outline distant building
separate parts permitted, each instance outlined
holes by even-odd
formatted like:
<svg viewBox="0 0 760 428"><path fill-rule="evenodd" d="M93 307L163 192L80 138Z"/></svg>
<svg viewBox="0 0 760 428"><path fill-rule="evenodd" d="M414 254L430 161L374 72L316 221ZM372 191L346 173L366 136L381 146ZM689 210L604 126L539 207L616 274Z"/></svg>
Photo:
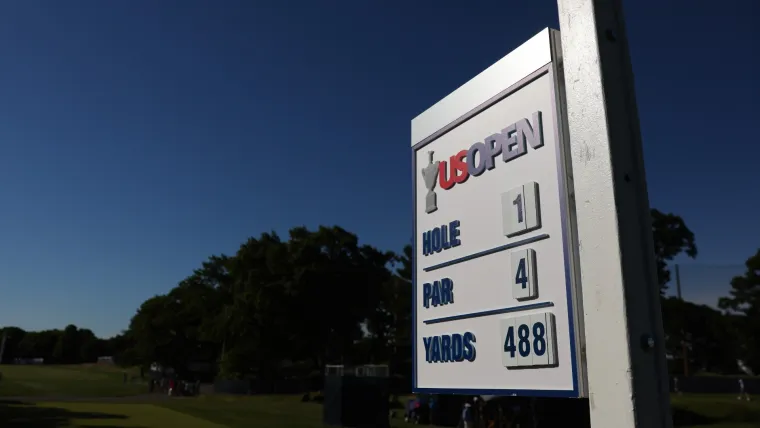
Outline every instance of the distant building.
<svg viewBox="0 0 760 428"><path fill-rule="evenodd" d="M100 356L99 358L98 356L97 362L98 364L102 364L113 365L114 363L113 357L111 356Z"/></svg>
<svg viewBox="0 0 760 428"><path fill-rule="evenodd" d="M44 358L15 358L14 360L14 364L21 365L40 365L44 364Z"/></svg>

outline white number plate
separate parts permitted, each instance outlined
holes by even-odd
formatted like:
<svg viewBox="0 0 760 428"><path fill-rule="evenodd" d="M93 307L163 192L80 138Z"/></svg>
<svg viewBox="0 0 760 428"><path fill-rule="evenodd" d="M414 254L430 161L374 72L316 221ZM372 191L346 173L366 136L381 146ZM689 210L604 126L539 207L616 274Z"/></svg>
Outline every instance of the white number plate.
<svg viewBox="0 0 760 428"><path fill-rule="evenodd" d="M557 364L555 327L554 316L550 311L537 314L518 316L501 320L502 364L508 368L541 367L551 367Z"/></svg>

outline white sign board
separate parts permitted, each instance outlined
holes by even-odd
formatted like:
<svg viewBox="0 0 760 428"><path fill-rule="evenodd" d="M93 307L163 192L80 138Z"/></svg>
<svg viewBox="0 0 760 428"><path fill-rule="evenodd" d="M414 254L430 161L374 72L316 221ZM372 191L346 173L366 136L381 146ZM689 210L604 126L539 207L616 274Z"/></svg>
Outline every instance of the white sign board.
<svg viewBox="0 0 760 428"><path fill-rule="evenodd" d="M556 67L558 32L546 29L412 121L412 143L414 178L414 391L435 393L577 397L585 395L579 352L581 339L575 283L574 218L568 196L570 184L563 119L557 107L561 105L561 89Z"/></svg>

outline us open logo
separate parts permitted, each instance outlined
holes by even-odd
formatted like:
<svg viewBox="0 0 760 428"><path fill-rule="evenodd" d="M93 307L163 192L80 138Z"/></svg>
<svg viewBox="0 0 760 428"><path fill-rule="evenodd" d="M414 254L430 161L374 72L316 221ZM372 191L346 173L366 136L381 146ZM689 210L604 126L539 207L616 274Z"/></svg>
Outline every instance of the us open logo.
<svg viewBox="0 0 760 428"><path fill-rule="evenodd" d="M428 165L421 170L424 182L427 189L425 212L429 214L438 210L437 195L435 191L436 183L444 190L451 190L454 186L466 183L470 176L477 177L490 170L494 169L497 163L495 159L501 154L502 161L506 163L526 154L528 144L534 150L544 146L544 140L541 111L536 111L532 116L532 122L525 118L521 119L505 128L501 132L490 135L481 142L477 142L471 145L469 149L460 151L449 157L448 161L433 161L434 151L429 151Z"/></svg>

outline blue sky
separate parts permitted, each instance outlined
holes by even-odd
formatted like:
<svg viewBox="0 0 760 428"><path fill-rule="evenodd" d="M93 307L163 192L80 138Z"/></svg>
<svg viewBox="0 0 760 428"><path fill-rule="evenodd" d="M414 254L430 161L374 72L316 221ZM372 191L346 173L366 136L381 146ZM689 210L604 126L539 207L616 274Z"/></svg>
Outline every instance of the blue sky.
<svg viewBox="0 0 760 428"><path fill-rule="evenodd" d="M106 337L123 330L141 302L155 294L166 292L211 254L232 253L248 237L272 230L284 233L295 225L337 224L357 233L365 242L396 251L411 240L409 137L412 118L543 28L558 26L555 1L245 1L31 1L5 2L0 8L0 315L0 324L33 329L62 327L71 322ZM684 296L710 304L727 291L727 280L745 259L760 247L757 159L760 153L752 123L757 123L756 33L751 30L760 7L754 1L690 2L627 1L627 12L652 206L682 215L696 234L701 253L696 263L731 266L684 268ZM706 269L714 274L694 274L687 281L687 269Z"/></svg>

